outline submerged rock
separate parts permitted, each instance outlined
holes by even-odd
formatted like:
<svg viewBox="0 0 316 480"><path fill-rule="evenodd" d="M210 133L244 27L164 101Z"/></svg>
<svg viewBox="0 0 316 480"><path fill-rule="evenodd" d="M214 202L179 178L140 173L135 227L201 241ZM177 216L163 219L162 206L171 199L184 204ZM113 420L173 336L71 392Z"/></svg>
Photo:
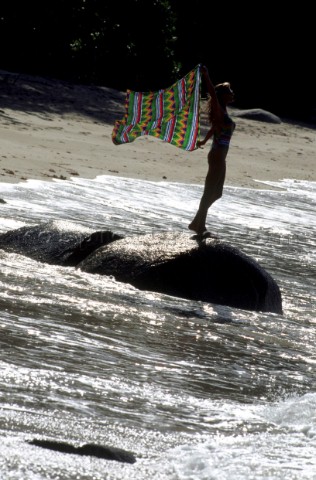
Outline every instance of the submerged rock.
<svg viewBox="0 0 316 480"><path fill-rule="evenodd" d="M95 249L112 241L122 238L108 230L95 232L91 229L66 221L57 221L53 221L33 226L27 226L12 230L0 235L0 248L27 256L46 263L67 266L75 266Z"/></svg>
<svg viewBox="0 0 316 480"><path fill-rule="evenodd" d="M214 238L203 239L190 233L168 232L122 238L109 230L97 232L68 222L53 221L40 225L25 227L0 235L0 248L29 256L39 261L66 266L75 266L86 272L113 276L116 280L130 284L142 290L154 291L178 297L230 306L255 311L282 313L282 301L279 287L269 273L252 258L232 246Z"/></svg>
<svg viewBox="0 0 316 480"><path fill-rule="evenodd" d="M93 444L85 444L81 446L75 446L70 443L50 440L35 439L28 442L31 445L33 445L59 452L80 455L86 455L109 460L115 460L124 463L128 463L132 464L136 462L135 456L130 452L114 447L108 446L104 446Z"/></svg>

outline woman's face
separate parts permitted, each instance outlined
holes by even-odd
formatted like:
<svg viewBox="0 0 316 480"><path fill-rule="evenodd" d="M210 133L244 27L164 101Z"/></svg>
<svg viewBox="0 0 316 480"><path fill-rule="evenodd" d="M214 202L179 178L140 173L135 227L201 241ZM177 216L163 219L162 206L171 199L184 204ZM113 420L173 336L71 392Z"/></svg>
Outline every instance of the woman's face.
<svg viewBox="0 0 316 480"><path fill-rule="evenodd" d="M226 104L232 103L234 100L234 94L233 90L229 87L228 87L223 96L224 100Z"/></svg>

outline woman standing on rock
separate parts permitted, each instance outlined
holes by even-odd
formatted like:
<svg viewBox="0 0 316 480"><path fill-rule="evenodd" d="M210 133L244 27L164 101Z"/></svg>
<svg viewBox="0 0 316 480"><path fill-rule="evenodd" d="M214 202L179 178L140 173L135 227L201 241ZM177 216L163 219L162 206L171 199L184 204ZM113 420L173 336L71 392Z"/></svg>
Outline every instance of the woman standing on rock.
<svg viewBox="0 0 316 480"><path fill-rule="evenodd" d="M212 145L208 155L208 164L209 166L205 182L204 190L197 213L188 228L200 234L206 231L206 219L209 207L222 196L224 182L226 171L226 158L229 148L230 140L235 128L235 124L229 116L227 112L227 105L233 102L234 98L234 94L228 82L219 84L214 87L210 79L207 68L204 66L200 69L204 76L209 96L208 101L208 115L211 126L204 139L197 143L198 147L205 145L208 140L213 137Z"/></svg>

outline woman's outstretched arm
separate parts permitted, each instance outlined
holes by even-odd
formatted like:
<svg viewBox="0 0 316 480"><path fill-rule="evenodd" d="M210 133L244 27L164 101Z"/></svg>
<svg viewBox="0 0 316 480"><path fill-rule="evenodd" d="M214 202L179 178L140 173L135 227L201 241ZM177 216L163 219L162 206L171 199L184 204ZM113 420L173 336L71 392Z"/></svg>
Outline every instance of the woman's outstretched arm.
<svg viewBox="0 0 316 480"><path fill-rule="evenodd" d="M209 94L214 101L218 101L217 100L215 89L209 75L208 70L206 66L202 65L201 67L201 71L204 77L206 84L207 89Z"/></svg>
<svg viewBox="0 0 316 480"><path fill-rule="evenodd" d="M206 84L207 90L211 98L211 107L213 112L213 116L215 123L221 123L223 118L223 113L217 98L216 92L213 84L210 78L207 67L203 65L201 68L201 71L204 77Z"/></svg>

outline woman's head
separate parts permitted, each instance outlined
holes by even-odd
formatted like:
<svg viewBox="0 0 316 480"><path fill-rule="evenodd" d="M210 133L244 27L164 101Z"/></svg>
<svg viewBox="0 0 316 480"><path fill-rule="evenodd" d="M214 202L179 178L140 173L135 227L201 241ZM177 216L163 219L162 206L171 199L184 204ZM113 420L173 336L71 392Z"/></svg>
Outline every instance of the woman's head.
<svg viewBox="0 0 316 480"><path fill-rule="evenodd" d="M218 84L213 88L215 88L216 96L220 105L224 108L225 111L226 107L226 106L234 101L234 93L231 88L231 86L229 82L225 82L223 83ZM212 100L211 96L208 96L207 107L208 116L211 124L213 121Z"/></svg>
<svg viewBox="0 0 316 480"><path fill-rule="evenodd" d="M215 87L215 91L219 102L222 106L226 106L228 104L233 102L234 98L234 93L231 88L231 86L229 82L226 82L218 84Z"/></svg>

